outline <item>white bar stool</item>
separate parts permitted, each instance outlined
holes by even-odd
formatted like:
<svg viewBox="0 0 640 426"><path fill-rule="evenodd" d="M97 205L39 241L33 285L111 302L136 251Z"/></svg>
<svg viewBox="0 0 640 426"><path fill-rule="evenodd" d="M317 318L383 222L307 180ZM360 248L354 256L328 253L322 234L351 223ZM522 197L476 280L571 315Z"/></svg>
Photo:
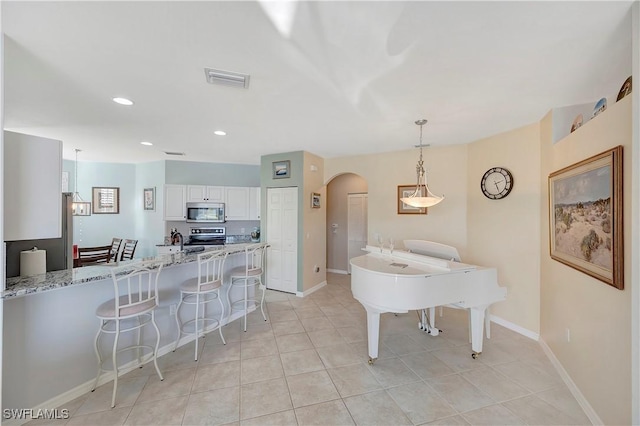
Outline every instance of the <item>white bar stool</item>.
<svg viewBox="0 0 640 426"><path fill-rule="evenodd" d="M114 298L100 305L96 311L96 315L101 321L100 327L95 337L94 346L95 352L98 359L98 373L92 388L94 392L102 372L114 371L114 381L111 408L115 407L118 379L118 368L117 355L122 352L135 349L137 353L138 364L141 365L152 360L159 378L164 380L157 363L157 354L160 341L160 333L155 320L155 310L158 305L157 291L158 281L163 264L147 262L115 268L111 272L114 288ZM114 334L114 340L111 356L113 370L106 369L103 365L106 360L102 358L99 348L99 340L103 333ZM153 326L156 334L155 345L142 345L140 329L149 324ZM137 344L118 349L120 333L137 330ZM148 351L148 356L142 357L142 351Z"/></svg>
<svg viewBox="0 0 640 426"><path fill-rule="evenodd" d="M181 335L193 335L195 343L195 362L198 358L198 337L206 335L207 329L207 322L215 323L219 331L222 342L226 344L222 331L222 321L224 317L224 305L222 301L220 292L223 285L223 274L224 266L228 253L219 251L198 254L198 276L183 282L180 286L180 300L176 312L176 321L178 328L178 334L173 351L177 349ZM182 323L180 319L180 310L183 304L195 305L195 312L194 319ZM220 303L221 313L219 318L206 317L206 304L217 299ZM184 327L189 327L193 324L193 331L187 331ZM203 316L199 317L201 308Z"/></svg>
<svg viewBox="0 0 640 426"><path fill-rule="evenodd" d="M257 309L258 299L248 299L248 288L257 284L262 291L262 297L260 301L260 307L264 320L267 320L263 307L266 287L262 282L261 278L264 268L264 264L267 245L262 243L248 245L245 249L245 265L238 267L232 269L229 273L231 277L231 284L227 293L231 314L237 305L242 304L244 312L244 330L246 333L247 325L247 321L246 317L249 303L253 304ZM244 297L232 303L230 297L230 293L234 287L242 287L244 291Z"/></svg>

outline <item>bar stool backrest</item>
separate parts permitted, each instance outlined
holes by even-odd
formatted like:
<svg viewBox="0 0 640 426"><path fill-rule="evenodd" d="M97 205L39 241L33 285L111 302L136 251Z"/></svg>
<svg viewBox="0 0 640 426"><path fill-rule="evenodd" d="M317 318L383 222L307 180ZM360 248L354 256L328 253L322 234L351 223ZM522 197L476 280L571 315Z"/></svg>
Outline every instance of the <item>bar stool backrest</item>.
<svg viewBox="0 0 640 426"><path fill-rule="evenodd" d="M223 284L223 274L224 266L228 253L225 251L215 251L207 253L202 253L198 254L198 291L201 292L212 290L221 287Z"/></svg>
<svg viewBox="0 0 640 426"><path fill-rule="evenodd" d="M246 276L254 276L261 275L263 270L264 264L265 252L266 246L263 244L260 243L256 244L251 244L245 248L245 254Z"/></svg>
<svg viewBox="0 0 640 426"><path fill-rule="evenodd" d="M146 263L141 263L112 270L112 279L114 284L115 298L115 312L114 319L119 319L136 316L152 310L158 305L157 290L160 273L163 267L163 263L159 262L153 263L148 262Z"/></svg>

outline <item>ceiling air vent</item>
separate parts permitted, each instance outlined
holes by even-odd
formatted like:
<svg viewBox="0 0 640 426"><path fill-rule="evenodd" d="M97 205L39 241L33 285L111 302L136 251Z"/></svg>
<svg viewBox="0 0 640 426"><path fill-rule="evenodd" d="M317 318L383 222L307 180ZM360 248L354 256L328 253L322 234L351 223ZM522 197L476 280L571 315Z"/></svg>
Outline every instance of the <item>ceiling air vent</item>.
<svg viewBox="0 0 640 426"><path fill-rule="evenodd" d="M213 84L217 84L238 87L248 88L250 79L250 76L247 74L243 74L234 72L205 68L205 75L208 83Z"/></svg>
<svg viewBox="0 0 640 426"><path fill-rule="evenodd" d="M177 152L165 151L163 152L167 155L176 156L184 156L187 155L183 152Z"/></svg>

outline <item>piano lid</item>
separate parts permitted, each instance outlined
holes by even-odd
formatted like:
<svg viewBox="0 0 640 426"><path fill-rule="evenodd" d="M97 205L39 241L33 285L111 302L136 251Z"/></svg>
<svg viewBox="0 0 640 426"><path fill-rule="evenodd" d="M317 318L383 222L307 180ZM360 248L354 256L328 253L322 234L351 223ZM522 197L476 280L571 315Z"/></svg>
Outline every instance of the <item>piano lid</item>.
<svg viewBox="0 0 640 426"><path fill-rule="evenodd" d="M351 259L351 265L357 267L383 274L405 276L420 276L462 272L477 269L475 265L465 264L399 250L394 250L393 255L387 248L380 254L380 248L373 246L366 246L366 250L369 254L357 257Z"/></svg>
<svg viewBox="0 0 640 426"><path fill-rule="evenodd" d="M455 247L431 241L423 240L404 240L403 243L405 248L410 252L433 257L459 262L461 261L458 251Z"/></svg>

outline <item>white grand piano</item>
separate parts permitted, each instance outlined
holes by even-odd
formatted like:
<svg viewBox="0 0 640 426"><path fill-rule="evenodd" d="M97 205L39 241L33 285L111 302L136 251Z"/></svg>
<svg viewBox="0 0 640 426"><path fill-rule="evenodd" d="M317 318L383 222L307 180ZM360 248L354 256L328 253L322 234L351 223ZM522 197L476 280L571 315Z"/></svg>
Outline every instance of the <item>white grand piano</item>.
<svg viewBox="0 0 640 426"><path fill-rule="evenodd" d="M369 364L377 359L378 354L380 313L401 313L452 304L458 307L469 309L472 350L472 357L476 358L482 351L485 314L487 307L506 298L506 288L498 286L496 269L478 266L457 262L454 256L447 261L451 247L429 242L422 242L422 246L429 249L424 251L432 256L405 251L392 251L368 245L365 250L368 254L352 258L350 262L352 271L351 284L353 297L363 305L367 312ZM436 328L432 334L437 335Z"/></svg>

